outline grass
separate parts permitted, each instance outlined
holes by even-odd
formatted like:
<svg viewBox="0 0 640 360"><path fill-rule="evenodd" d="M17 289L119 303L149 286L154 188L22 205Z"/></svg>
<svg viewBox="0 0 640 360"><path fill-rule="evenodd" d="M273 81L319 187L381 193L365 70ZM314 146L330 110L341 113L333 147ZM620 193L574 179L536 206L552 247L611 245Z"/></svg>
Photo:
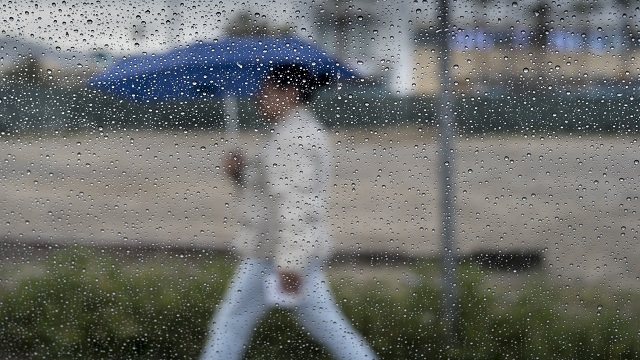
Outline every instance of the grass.
<svg viewBox="0 0 640 360"><path fill-rule="evenodd" d="M457 288L459 296L459 341L455 345L444 336L442 328L439 266L433 262L424 261L410 266L395 267L333 266L328 272L336 300L355 326L368 340L383 359L632 359L640 357L640 296L633 292L601 286L581 284L570 286L553 282L542 272L531 272L518 275L498 273L469 264L462 264L459 270ZM202 253L179 254L163 253L141 256L117 256L93 248L71 247L53 252L29 264L5 262L0 269L3 282L0 302L0 357L7 359L194 359L199 354L210 319L235 267L234 260ZM330 359L329 355L305 333L297 327L286 311L276 309L261 323L247 352L248 359L297 358Z"/></svg>

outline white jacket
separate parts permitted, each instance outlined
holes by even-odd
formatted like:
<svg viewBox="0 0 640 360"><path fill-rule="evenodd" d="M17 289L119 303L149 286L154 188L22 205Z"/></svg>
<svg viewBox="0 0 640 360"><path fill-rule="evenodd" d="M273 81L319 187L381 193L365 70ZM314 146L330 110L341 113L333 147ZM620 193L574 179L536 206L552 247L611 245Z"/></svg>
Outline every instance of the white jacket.
<svg viewBox="0 0 640 360"><path fill-rule="evenodd" d="M273 259L278 268L300 271L313 259L325 259L331 251L330 237L326 224L328 213L327 205L328 187L330 180L330 149L329 139L325 129L318 123L310 111L301 107L290 110L283 120L272 128L266 142L260 152L253 158L248 160L244 171L245 185L243 196L243 213L241 219L241 226L234 240L235 249L245 256Z"/></svg>

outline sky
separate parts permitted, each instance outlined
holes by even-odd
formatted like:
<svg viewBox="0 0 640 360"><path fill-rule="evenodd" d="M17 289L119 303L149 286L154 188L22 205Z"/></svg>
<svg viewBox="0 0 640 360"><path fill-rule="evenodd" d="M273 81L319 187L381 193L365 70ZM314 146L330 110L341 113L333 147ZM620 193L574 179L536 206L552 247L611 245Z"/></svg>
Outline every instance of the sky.
<svg viewBox="0 0 640 360"><path fill-rule="evenodd" d="M149 51L163 50L181 43L188 43L198 39L210 39L222 35L229 18L243 9L251 9L254 16L267 17L281 23L292 19L298 23L305 23L304 17L309 10L304 7L289 9L289 1L272 1L266 4L223 1L143 1L137 0L123 1L119 0L111 1L98 0L90 1L64 0L66 1L49 0L45 2L38 1L2 2L2 19L4 32L12 36L25 38L64 51L108 51L116 54Z"/></svg>

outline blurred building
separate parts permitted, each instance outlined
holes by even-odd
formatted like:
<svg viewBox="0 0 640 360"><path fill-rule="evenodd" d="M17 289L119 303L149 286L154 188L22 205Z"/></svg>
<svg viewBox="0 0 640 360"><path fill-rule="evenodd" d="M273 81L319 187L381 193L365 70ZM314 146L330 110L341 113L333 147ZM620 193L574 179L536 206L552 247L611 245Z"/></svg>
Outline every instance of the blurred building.
<svg viewBox="0 0 640 360"><path fill-rule="evenodd" d="M635 16L640 10L627 1L604 1L596 3L577 1L557 1L549 4L545 0L524 2L470 0L451 3L452 28L447 30L452 51L452 73L458 91L481 95L491 92L532 88L553 85L569 88L611 82L622 84L637 81L640 72L638 28ZM439 31L434 2L374 1L362 0L344 2L333 0L315 1L317 11L313 13L317 25L315 34L343 57L389 86L391 91L406 93L434 93L439 90L438 59L441 54L435 40Z"/></svg>
<svg viewBox="0 0 640 360"><path fill-rule="evenodd" d="M12 16L3 33L1 71L9 71L27 57L36 58L47 78L62 80L79 79L109 63L111 58L133 53L164 51L199 40L209 40L231 33L266 33L293 34L317 42L344 59L393 94L434 93L438 91L437 59L440 54L434 40L438 31L437 2L416 1L328 0L304 0L296 2L274 0L268 3L225 1L203 3L189 0L170 0L155 2L113 0L97 5L71 0L39 5L13 2L3 10ZM609 81L619 83L636 81L638 77L638 8L628 0L607 0L592 2L585 0L561 0L550 2L543 0L466 0L451 2L452 28L446 30L453 50L452 70L458 89L471 94L500 91L500 87L523 88L557 84L570 87Z"/></svg>

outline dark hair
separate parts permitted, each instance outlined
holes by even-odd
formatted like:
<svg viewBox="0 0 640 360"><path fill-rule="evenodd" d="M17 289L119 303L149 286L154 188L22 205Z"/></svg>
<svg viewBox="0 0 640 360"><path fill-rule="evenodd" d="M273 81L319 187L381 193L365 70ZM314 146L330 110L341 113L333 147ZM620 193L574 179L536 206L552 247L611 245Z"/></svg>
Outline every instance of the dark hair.
<svg viewBox="0 0 640 360"><path fill-rule="evenodd" d="M266 81L270 82L278 87L294 87L297 91L300 102L307 103L311 101L317 90L321 87L330 83L329 76L315 74L309 71L307 67L297 64L278 64L269 69L266 76Z"/></svg>

